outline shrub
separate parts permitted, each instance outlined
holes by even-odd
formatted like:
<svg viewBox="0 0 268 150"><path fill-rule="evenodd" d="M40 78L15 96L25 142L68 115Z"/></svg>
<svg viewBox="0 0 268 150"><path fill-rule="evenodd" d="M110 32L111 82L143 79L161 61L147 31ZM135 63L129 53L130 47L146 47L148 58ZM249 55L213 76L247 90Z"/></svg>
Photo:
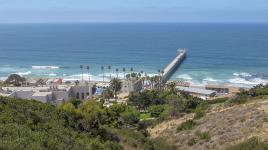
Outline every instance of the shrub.
<svg viewBox="0 0 268 150"><path fill-rule="evenodd" d="M260 141L257 137L253 137L239 144L232 146L226 149L229 150L267 150L268 148L268 144Z"/></svg>
<svg viewBox="0 0 268 150"><path fill-rule="evenodd" d="M152 117L156 117L156 118L160 116L161 113L165 110L164 105L153 105L149 107L148 110Z"/></svg>
<svg viewBox="0 0 268 150"><path fill-rule="evenodd" d="M209 133L210 132L205 132L197 131L196 134L201 140L209 141L211 138L211 137Z"/></svg>
<svg viewBox="0 0 268 150"><path fill-rule="evenodd" d="M140 119L143 120L147 120L151 118L151 114L149 113L141 113L140 115Z"/></svg>
<svg viewBox="0 0 268 150"><path fill-rule="evenodd" d="M205 111L200 108L198 108L195 110L195 114L194 119L199 119L203 117L203 115L204 117L206 113L205 112Z"/></svg>
<svg viewBox="0 0 268 150"><path fill-rule="evenodd" d="M190 130L194 128L194 127L198 125L195 121L191 120L187 120L187 121L183 123L178 127L177 128L177 132L179 132L185 130Z"/></svg>
<svg viewBox="0 0 268 150"><path fill-rule="evenodd" d="M211 100L212 101L207 101L209 105L210 104L214 104L223 103L229 100L229 98L227 97L225 98L219 98Z"/></svg>
<svg viewBox="0 0 268 150"><path fill-rule="evenodd" d="M195 138L190 138L192 139L188 140L187 144L190 146L192 146L196 144L197 143L197 139Z"/></svg>
<svg viewBox="0 0 268 150"><path fill-rule="evenodd" d="M243 104L247 102L248 98L248 96L246 95L240 95L236 96L236 97L232 99L231 98L229 102L231 103L238 104Z"/></svg>
<svg viewBox="0 0 268 150"><path fill-rule="evenodd" d="M104 147L105 150L123 150L123 147L116 143L110 141L106 141L108 142L105 142Z"/></svg>
<svg viewBox="0 0 268 150"><path fill-rule="evenodd" d="M140 114L139 113L136 109L132 108L129 108L124 112L119 115L122 117L123 121L125 124L133 126L134 125L138 123L139 122L139 118Z"/></svg>

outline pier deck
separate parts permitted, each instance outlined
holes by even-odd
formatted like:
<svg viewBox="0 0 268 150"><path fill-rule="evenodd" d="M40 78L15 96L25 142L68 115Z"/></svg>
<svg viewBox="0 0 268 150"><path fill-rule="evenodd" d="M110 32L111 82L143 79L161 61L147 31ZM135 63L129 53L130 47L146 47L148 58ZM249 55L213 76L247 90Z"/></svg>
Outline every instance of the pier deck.
<svg viewBox="0 0 268 150"><path fill-rule="evenodd" d="M181 63L182 63L186 56L186 50L184 49L179 49L178 52L177 56L163 69L162 80L162 82L166 82L176 70Z"/></svg>

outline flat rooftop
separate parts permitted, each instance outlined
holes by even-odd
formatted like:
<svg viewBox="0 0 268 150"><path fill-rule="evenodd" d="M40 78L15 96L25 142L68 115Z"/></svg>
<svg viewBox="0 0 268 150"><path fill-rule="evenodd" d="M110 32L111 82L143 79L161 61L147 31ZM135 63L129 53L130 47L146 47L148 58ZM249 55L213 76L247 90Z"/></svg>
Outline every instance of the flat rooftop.
<svg viewBox="0 0 268 150"><path fill-rule="evenodd" d="M176 89L182 91L194 93L206 95L210 95L216 92L216 91L204 89L204 88L189 87L177 86L176 85Z"/></svg>
<svg viewBox="0 0 268 150"><path fill-rule="evenodd" d="M11 91L36 91L45 90L49 90L50 88L46 86L47 87L2 87L3 90L8 91L8 90Z"/></svg>

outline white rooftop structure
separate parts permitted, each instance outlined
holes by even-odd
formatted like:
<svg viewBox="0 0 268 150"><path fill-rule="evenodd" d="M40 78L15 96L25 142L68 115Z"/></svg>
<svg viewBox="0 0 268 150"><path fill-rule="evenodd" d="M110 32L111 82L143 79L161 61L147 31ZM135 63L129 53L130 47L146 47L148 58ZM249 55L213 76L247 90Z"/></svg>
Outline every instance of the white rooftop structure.
<svg viewBox="0 0 268 150"><path fill-rule="evenodd" d="M203 88L191 87L176 86L176 88L177 90L186 92L191 94L195 94L205 96L214 96L216 95L216 91L212 90L208 90Z"/></svg>
<svg viewBox="0 0 268 150"><path fill-rule="evenodd" d="M35 87L4 87L0 88L0 96L11 97L15 98L28 99L28 100L32 99L46 103L50 103L56 105L68 100L69 97L74 97L82 101L87 99L92 96L92 89L93 85L80 85L70 86L62 85L58 86L54 85L56 86Z"/></svg>

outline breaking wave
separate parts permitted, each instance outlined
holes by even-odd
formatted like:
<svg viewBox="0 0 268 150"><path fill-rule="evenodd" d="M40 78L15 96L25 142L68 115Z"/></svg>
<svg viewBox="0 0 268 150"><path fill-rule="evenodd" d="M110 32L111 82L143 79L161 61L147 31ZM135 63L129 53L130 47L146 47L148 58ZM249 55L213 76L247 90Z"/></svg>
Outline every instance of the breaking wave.
<svg viewBox="0 0 268 150"><path fill-rule="evenodd" d="M253 76L249 73L244 72L238 73L237 72L233 73L234 76L243 77L250 77Z"/></svg>
<svg viewBox="0 0 268 150"><path fill-rule="evenodd" d="M177 78L185 80L192 80L192 77L190 75L186 74L180 74L182 75L178 75Z"/></svg>
<svg viewBox="0 0 268 150"><path fill-rule="evenodd" d="M268 84L268 80L263 79L259 78L255 78L247 79L239 77L231 79L229 79L229 82L235 84L250 85L252 86L260 84Z"/></svg>
<svg viewBox="0 0 268 150"><path fill-rule="evenodd" d="M85 73L84 75L83 73L83 80L88 81L88 80L93 81L103 81L103 77L98 75L97 76L90 74ZM62 79L65 81L71 81L82 80L82 74L73 74L75 75L66 76ZM106 77L104 77L104 81L110 81L110 79Z"/></svg>
<svg viewBox="0 0 268 150"><path fill-rule="evenodd" d="M59 69L61 67L57 66L32 66L32 69Z"/></svg>
<svg viewBox="0 0 268 150"><path fill-rule="evenodd" d="M54 77L58 75L54 73L50 73L48 74L44 74L47 76L53 76Z"/></svg>
<svg viewBox="0 0 268 150"><path fill-rule="evenodd" d="M14 73L19 75L22 76L26 76L32 74L32 72L30 71L26 71L28 72L20 72Z"/></svg>
<svg viewBox="0 0 268 150"><path fill-rule="evenodd" d="M209 77L204 79L203 78L203 82L220 82L220 80L217 80L213 78Z"/></svg>

